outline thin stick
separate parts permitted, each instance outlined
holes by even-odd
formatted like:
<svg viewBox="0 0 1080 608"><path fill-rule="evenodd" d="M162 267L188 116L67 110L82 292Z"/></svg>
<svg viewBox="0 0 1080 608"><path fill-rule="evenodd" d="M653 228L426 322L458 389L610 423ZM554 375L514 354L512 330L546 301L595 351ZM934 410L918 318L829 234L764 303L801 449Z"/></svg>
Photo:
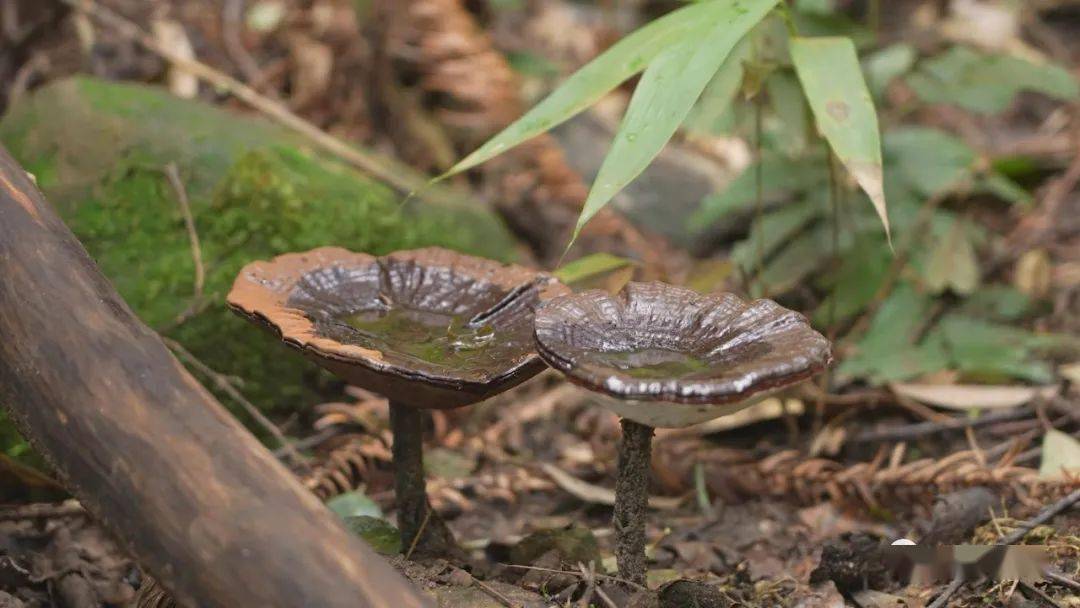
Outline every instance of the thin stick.
<svg viewBox="0 0 1080 608"><path fill-rule="evenodd" d="M1045 508L1034 518L1025 522L1007 536L1003 537L995 544L1000 545L1010 545L1015 544L1021 541L1031 529L1048 521L1057 515L1067 510L1080 501L1080 489L1078 489L1056 502L1051 504Z"/></svg>
<svg viewBox="0 0 1080 608"><path fill-rule="evenodd" d="M588 584L588 588L586 592L582 597L580 601L584 606L587 602L589 606L593 605L587 601L594 594L599 596L607 608L619 608L604 591L598 586L595 563L591 562L586 567L586 564L579 562L578 567Z"/></svg>
<svg viewBox="0 0 1080 608"><path fill-rule="evenodd" d="M331 135L294 113L281 103L265 96L246 84L220 71L201 62L181 56L161 44L132 21L112 10L99 4L94 0L61 0L80 14L88 15L114 30L122 36L136 42L178 68L191 74L218 89L228 93L282 125L308 138L320 148L342 159L402 193L412 192L424 186L420 180L411 179L387 160L358 149Z"/></svg>
<svg viewBox="0 0 1080 608"><path fill-rule="evenodd" d="M589 576L588 572L581 563L579 565L579 569L582 573L582 580L584 580L586 584L585 590L576 603L577 608L590 608L592 597L596 588L596 578Z"/></svg>
<svg viewBox="0 0 1080 608"><path fill-rule="evenodd" d="M244 46L239 33L240 25L243 20L244 0L226 0L222 10L222 37L226 51L249 83L254 83L260 75L260 69L257 63Z"/></svg>
<svg viewBox="0 0 1080 608"><path fill-rule="evenodd" d="M1080 582L1078 582L1072 578L1053 570L1046 568L1043 573L1046 578L1051 581L1060 585L1068 587L1077 591L1080 591Z"/></svg>
<svg viewBox="0 0 1080 608"><path fill-rule="evenodd" d="M59 504L33 504L17 507L7 510L0 511L0 521L36 520L89 515L79 502L74 500L69 500Z"/></svg>
<svg viewBox="0 0 1080 608"><path fill-rule="evenodd" d="M594 590L597 595L604 601L605 605L609 608L619 608L610 597L605 593L601 587L597 586Z"/></svg>
<svg viewBox="0 0 1080 608"><path fill-rule="evenodd" d="M949 600L959 589L963 584L965 580L962 573L958 573L943 591L927 608L944 608Z"/></svg>
<svg viewBox="0 0 1080 608"><path fill-rule="evenodd" d="M912 440L935 434L953 431L962 431L967 428L976 428L1000 422L1022 419L1027 419L1031 414L1030 410L1029 409L1005 410L998 412L992 412L973 419L964 416L948 417L949 420L921 422L863 431L852 437L850 441L862 443L886 441Z"/></svg>
<svg viewBox="0 0 1080 608"><path fill-rule="evenodd" d="M430 506L427 506L425 510L425 515L411 542L407 552L404 556L404 560L409 560L415 550L422 535L426 529L432 514L432 510Z"/></svg>
<svg viewBox="0 0 1080 608"><path fill-rule="evenodd" d="M1019 585L1026 591L1037 597L1047 604L1055 608L1062 608L1061 604L1057 603L1054 599L1050 597L1044 592L1030 584L1020 581Z"/></svg>
<svg viewBox="0 0 1080 608"><path fill-rule="evenodd" d="M502 563L501 565L512 568L531 570L553 573L565 574L581 576L580 572L569 571L565 570L523 565ZM645 586L626 579L614 576L602 574L594 574L594 576L614 581L642 590L648 590Z"/></svg>
<svg viewBox="0 0 1080 608"><path fill-rule="evenodd" d="M760 287L762 297L768 297L769 289L763 278L764 266L764 239L763 214L764 210L763 175L763 105L762 94L759 90L754 100L755 114L755 155L756 163L754 168L755 190L755 218L754 222L755 260L755 281ZM755 61L757 54L757 48L755 43Z"/></svg>
<svg viewBox="0 0 1080 608"><path fill-rule="evenodd" d="M161 336L165 344L177 355L210 379L219 389L243 407L248 414L278 442L297 466L307 467L307 459L303 457L275 424L271 421L252 403L237 390L228 379L205 364L191 353L179 343L169 337Z"/></svg>
<svg viewBox="0 0 1080 608"><path fill-rule="evenodd" d="M472 576L472 581L483 591L500 603L508 608L517 608L519 604L514 604L508 597L482 581Z"/></svg>
<svg viewBox="0 0 1080 608"><path fill-rule="evenodd" d="M176 163L169 163L165 168L164 172L177 198L185 224L188 235L194 267L194 294L190 303L184 311L180 313L172 323L172 327L182 324L197 312L204 297L205 281L205 270L200 241L191 209L187 192L180 175Z"/></svg>
<svg viewBox="0 0 1080 608"><path fill-rule="evenodd" d="M839 242L839 205L840 187L836 157L826 141L825 144L827 163L827 170L829 175L828 202L830 217L831 247L830 257L835 267L840 267ZM836 303L838 299L839 283L833 286L828 308L827 331L829 340L834 342L836 331Z"/></svg>
<svg viewBox="0 0 1080 608"><path fill-rule="evenodd" d="M1042 204L1044 211L1042 218L1034 220L1035 226L1025 223L1020 224L1011 236L1015 242L1009 253L1014 256L1025 251L1053 231L1057 225L1056 219L1060 212L1061 206L1069 194L1075 190L1077 185L1080 181L1080 153L1077 153L1061 176L1050 183L1043 197ZM1075 137L1080 137L1079 131Z"/></svg>
<svg viewBox="0 0 1080 608"><path fill-rule="evenodd" d="M930 422L947 423L951 422L953 418L946 414L937 411L919 402L904 395L894 391L893 394L896 404L917 417Z"/></svg>

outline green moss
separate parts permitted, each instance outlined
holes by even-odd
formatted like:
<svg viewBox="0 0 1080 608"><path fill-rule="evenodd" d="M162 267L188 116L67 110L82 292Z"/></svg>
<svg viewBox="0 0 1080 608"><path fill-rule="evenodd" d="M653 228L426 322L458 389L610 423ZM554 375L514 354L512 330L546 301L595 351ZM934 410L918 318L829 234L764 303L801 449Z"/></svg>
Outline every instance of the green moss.
<svg viewBox="0 0 1080 608"><path fill-rule="evenodd" d="M57 82L22 100L0 123L0 140L38 180L39 185L129 304L152 327L166 327L191 304L194 291L194 265L179 203L162 170L169 162L178 164L201 241L206 274L204 311L168 333L212 369L244 380L244 392L258 405L277 411L307 407L317 401L326 377L270 336L229 313L223 300L241 266L250 261L329 244L378 254L433 244L502 260L513 258L514 242L497 217L479 206L420 203L402 206L393 192L335 161L312 153L294 136L269 123L196 102L180 100L153 88L78 78Z"/></svg>
<svg viewBox="0 0 1080 608"><path fill-rule="evenodd" d="M354 516L345 518L345 523L351 532L363 539L377 552L384 555L396 555L402 550L399 530L394 526L385 520L377 517L367 516Z"/></svg>

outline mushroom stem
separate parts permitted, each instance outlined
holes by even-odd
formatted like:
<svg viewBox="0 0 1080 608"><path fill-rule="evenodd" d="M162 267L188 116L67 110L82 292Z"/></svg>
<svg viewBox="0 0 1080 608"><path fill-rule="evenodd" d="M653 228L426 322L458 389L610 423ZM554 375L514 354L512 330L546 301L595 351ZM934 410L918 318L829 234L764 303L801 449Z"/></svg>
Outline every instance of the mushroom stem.
<svg viewBox="0 0 1080 608"><path fill-rule="evenodd" d="M651 463L651 443L654 432L653 428L625 418L621 420L623 434L619 449L613 521L616 539L615 554L620 577L633 583L644 585L646 579L645 532Z"/></svg>
<svg viewBox="0 0 1080 608"><path fill-rule="evenodd" d="M420 409L390 401L390 421L393 438L392 451L395 473L395 496L402 549L408 555L445 555L452 550L454 543L452 535L439 515L432 510L428 499L423 462L423 440L424 412Z"/></svg>

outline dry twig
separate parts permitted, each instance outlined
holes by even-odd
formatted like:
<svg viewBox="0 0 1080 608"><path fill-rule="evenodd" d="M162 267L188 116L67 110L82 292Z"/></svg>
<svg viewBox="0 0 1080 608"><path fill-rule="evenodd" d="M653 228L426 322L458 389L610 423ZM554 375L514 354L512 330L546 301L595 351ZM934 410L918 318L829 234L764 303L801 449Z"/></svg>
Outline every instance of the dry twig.
<svg viewBox="0 0 1080 608"><path fill-rule="evenodd" d="M952 596L958 591L965 581L965 580L962 574L957 574L943 591L927 608L944 608Z"/></svg>
<svg viewBox="0 0 1080 608"><path fill-rule="evenodd" d="M1077 489L1056 502L1043 509L1038 515L1022 524L1016 529L1009 534L1001 538L996 544L1001 545L1009 545L1019 543L1031 529L1048 521L1059 514L1064 512L1080 501L1080 489Z"/></svg>
<svg viewBox="0 0 1080 608"><path fill-rule="evenodd" d="M574 571L546 568L533 566L504 563L500 564L509 568L531 570L552 573L571 575L583 578L580 571ZM647 587L619 577L594 573L593 576L619 583L638 590L647 590Z"/></svg>
<svg viewBox="0 0 1080 608"><path fill-rule="evenodd" d="M88 515L78 500L69 500L58 504L45 503L20 506L0 511L0 521L36 520Z"/></svg>
<svg viewBox="0 0 1080 608"><path fill-rule="evenodd" d="M508 608L517 608L518 605L514 603L507 597L503 594L489 585L478 579L470 575L472 582L478 586L483 591L504 606Z"/></svg>
<svg viewBox="0 0 1080 608"><path fill-rule="evenodd" d="M249 84L257 81L261 71L257 63L244 46L239 33L243 22L244 0L225 0L222 10L222 38L226 51Z"/></svg>
<svg viewBox="0 0 1080 608"><path fill-rule="evenodd" d="M281 447L287 451L296 466L307 467L307 459L297 452L290 442L276 425L271 421L253 404L240 393L226 377L212 369L196 357L179 343L172 339L162 336L162 340L174 353L212 381L218 388L243 407L245 411L263 428L274 437Z"/></svg>
<svg viewBox="0 0 1080 608"><path fill-rule="evenodd" d="M188 235L194 267L194 294L189 304L168 326L158 331L163 333L182 324L199 312L204 303L205 271L200 241L191 209L187 192L180 175L176 163L169 163L165 168L164 172L177 198Z"/></svg>

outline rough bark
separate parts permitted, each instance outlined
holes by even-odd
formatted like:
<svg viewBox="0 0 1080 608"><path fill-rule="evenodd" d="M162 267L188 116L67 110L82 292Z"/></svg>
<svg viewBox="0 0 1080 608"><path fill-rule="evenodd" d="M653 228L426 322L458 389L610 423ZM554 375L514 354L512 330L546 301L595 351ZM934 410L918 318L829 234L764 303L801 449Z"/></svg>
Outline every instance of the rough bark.
<svg viewBox="0 0 1080 608"><path fill-rule="evenodd" d="M631 582L644 585L646 580L645 527L649 489L651 454L651 445L654 429L627 419L622 419L623 434L619 449L617 478L615 488L616 498L614 508L613 522L616 538L615 554L620 577Z"/></svg>
<svg viewBox="0 0 1080 608"><path fill-rule="evenodd" d="M0 147L0 358L0 402L88 510L126 544L131 553L183 605L230 608L283 607L427 606L420 596L377 555L355 538L180 366L155 333L137 319L7 151Z"/></svg>

